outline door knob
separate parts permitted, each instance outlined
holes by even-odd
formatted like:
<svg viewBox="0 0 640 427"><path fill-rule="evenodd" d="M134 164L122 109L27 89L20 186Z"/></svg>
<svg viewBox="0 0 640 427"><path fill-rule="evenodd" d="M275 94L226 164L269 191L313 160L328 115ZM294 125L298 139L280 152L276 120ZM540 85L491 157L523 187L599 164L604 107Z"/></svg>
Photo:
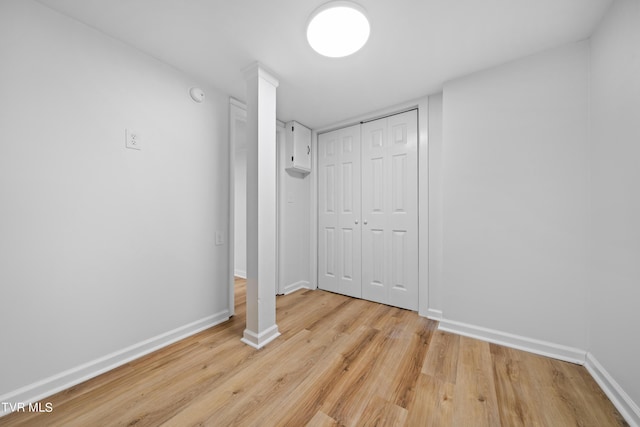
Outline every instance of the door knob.
<svg viewBox="0 0 640 427"><path fill-rule="evenodd" d="M358 220L355 220L355 221L356 226L359 222Z"/></svg>
<svg viewBox="0 0 640 427"><path fill-rule="evenodd" d="M367 219L366 221L365 219L363 222L364 225L367 225L368 223Z"/></svg>

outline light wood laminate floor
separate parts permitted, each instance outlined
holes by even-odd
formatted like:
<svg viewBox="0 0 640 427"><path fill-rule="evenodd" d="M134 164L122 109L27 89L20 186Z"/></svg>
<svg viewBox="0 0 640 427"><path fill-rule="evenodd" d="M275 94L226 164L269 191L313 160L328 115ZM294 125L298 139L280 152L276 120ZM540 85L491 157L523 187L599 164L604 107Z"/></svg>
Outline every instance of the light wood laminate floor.
<svg viewBox="0 0 640 427"><path fill-rule="evenodd" d="M0 419L0 425L67 426L185 426L200 425L223 426L493 426L618 426L627 424L583 367L472 339L437 331L437 323L419 316L413 312L321 291L302 290L277 299L277 320L282 336L259 351L239 342L245 326L244 281L238 280L236 286L236 316L230 320L46 399L55 408L50 414L15 413Z"/></svg>

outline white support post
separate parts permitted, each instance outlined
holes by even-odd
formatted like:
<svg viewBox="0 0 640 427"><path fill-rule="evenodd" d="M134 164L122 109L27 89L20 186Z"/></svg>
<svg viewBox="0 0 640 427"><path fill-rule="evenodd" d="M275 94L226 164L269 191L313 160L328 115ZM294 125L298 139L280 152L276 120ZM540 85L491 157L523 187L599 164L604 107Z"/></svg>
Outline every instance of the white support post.
<svg viewBox="0 0 640 427"><path fill-rule="evenodd" d="M280 335L276 322L276 296L277 240L276 153L276 89L279 83L277 79L266 71L257 63L245 70L247 94L247 266L246 325L241 341L259 349Z"/></svg>

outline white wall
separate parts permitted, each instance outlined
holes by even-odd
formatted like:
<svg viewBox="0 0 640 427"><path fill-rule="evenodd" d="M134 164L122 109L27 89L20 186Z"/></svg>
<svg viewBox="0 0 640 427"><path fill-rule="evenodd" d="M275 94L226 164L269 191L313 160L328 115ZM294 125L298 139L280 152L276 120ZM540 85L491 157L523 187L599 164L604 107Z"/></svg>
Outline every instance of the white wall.
<svg viewBox="0 0 640 427"><path fill-rule="evenodd" d="M188 96L188 87L199 84L185 75L125 45L29 0L3 0L0 4L0 268L2 343L0 347L0 395L3 401L27 398L32 394L44 393L104 366L95 360L111 354L108 364L147 348L139 343L165 333L155 344L225 318L228 302L228 257L226 244L216 246L214 236L216 229L228 236L228 109L227 98L206 87L206 102L197 105ZM142 135L142 151L125 150L125 128L134 128ZM67 372L58 381L46 382L48 377L90 363L79 371ZM37 388L16 394L14 390L44 380Z"/></svg>
<svg viewBox="0 0 640 427"><path fill-rule="evenodd" d="M281 130L278 134L279 176L279 184L280 212L279 225L280 229L279 248L280 259L279 264L279 293L289 293L301 287L311 287L311 278L310 242L311 200L311 179L309 175L285 170L286 161L285 157L285 132Z"/></svg>
<svg viewBox="0 0 640 427"><path fill-rule="evenodd" d="M637 338L640 320L640 200L640 4L637 0L616 0L591 41L591 90L592 134L590 152L592 176L591 183L592 213L590 275L590 352L631 398L635 403L635 422L640 426L640 370L637 365L640 358L640 342Z"/></svg>
<svg viewBox="0 0 640 427"><path fill-rule="evenodd" d="M585 290L588 205L587 118L587 71L588 47L586 43L577 43L529 57L448 83L444 86L443 131L444 144L443 159L443 313L445 319L572 348L585 349L587 344Z"/></svg>

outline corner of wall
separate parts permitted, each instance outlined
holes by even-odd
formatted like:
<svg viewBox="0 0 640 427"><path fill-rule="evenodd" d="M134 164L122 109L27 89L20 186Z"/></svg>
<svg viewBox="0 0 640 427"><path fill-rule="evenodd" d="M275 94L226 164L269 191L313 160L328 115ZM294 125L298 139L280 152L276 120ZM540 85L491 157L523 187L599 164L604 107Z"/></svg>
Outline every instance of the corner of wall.
<svg viewBox="0 0 640 427"><path fill-rule="evenodd" d="M609 373L597 360L593 354L587 352L585 366L591 375L602 389L631 427L640 427L640 408L631 398Z"/></svg>

